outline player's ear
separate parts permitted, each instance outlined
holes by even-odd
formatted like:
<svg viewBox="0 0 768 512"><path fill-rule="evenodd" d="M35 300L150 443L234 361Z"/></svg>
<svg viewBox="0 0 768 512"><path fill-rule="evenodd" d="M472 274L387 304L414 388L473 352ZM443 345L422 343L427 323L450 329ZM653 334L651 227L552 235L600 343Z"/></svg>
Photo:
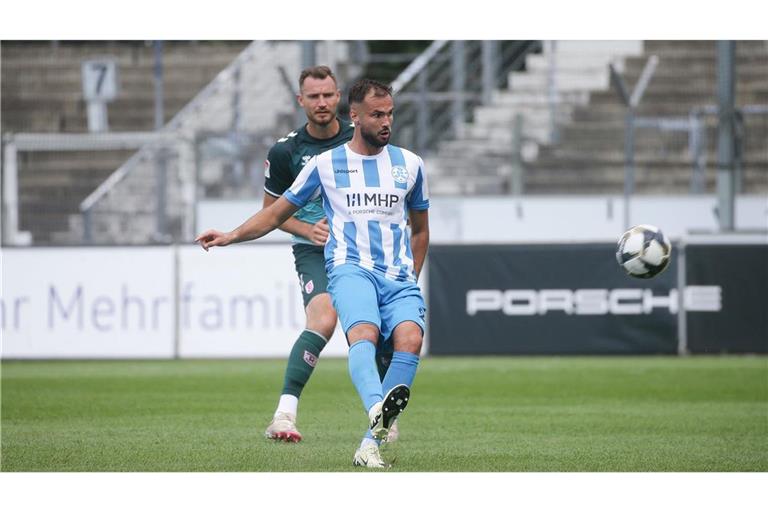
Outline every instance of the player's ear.
<svg viewBox="0 0 768 512"><path fill-rule="evenodd" d="M303 97L301 93L299 93L296 97L298 104L303 108L304 106L303 101Z"/></svg>
<svg viewBox="0 0 768 512"><path fill-rule="evenodd" d="M350 113L350 118L353 122L353 123L356 127L359 123L359 118L358 113L355 107L351 105L350 104L350 108L349 115Z"/></svg>

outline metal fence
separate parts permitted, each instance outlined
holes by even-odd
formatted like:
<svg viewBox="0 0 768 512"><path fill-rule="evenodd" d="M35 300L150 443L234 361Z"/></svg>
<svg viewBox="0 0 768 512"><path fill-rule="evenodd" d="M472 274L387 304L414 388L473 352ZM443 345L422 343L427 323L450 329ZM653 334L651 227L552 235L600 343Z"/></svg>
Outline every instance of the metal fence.
<svg viewBox="0 0 768 512"><path fill-rule="evenodd" d="M523 68L527 54L541 51L541 41L443 41L436 41L416 59L392 84L397 100L397 128L393 139L397 144L414 149L419 155L435 151L439 142L463 135L465 123L471 121L474 108L481 104L490 103L494 92L499 88L506 86L509 72Z"/></svg>

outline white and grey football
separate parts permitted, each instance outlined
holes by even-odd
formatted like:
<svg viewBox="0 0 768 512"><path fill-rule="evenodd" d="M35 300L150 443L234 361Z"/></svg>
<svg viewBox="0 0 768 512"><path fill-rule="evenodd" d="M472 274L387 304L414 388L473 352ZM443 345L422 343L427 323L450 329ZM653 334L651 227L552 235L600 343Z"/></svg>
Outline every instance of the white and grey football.
<svg viewBox="0 0 768 512"><path fill-rule="evenodd" d="M651 278L663 272L669 264L672 246L670 242L660 229L654 226L645 224L632 227L623 234L619 240L616 255L617 261L630 276L638 278Z"/></svg>

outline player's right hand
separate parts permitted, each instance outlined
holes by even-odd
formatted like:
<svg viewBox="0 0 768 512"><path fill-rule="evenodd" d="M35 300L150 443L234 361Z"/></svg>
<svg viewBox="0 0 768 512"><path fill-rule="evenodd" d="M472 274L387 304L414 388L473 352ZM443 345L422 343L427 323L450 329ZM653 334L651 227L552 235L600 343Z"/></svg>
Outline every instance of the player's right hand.
<svg viewBox="0 0 768 512"><path fill-rule="evenodd" d="M313 225L310 235L309 239L316 245L325 245L329 235L329 227L328 223L327 218L323 218L322 220L317 223Z"/></svg>
<svg viewBox="0 0 768 512"><path fill-rule="evenodd" d="M199 235L195 238L195 242L199 242L203 249L207 251L210 247L219 246L226 246L232 243L232 233L230 232L225 233L211 229L209 229Z"/></svg>

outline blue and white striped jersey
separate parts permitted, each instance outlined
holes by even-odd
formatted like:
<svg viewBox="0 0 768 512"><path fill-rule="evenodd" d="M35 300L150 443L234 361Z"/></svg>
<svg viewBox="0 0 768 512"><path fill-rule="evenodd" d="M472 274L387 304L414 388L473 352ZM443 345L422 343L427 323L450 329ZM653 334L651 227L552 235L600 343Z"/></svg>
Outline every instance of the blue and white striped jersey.
<svg viewBox="0 0 768 512"><path fill-rule="evenodd" d="M386 145L377 156L358 155L345 144L313 157L296 177L293 185L282 195L299 208L320 195L330 228L330 235L325 247L326 270L330 272L335 267L345 263L353 263L392 280L403 281L416 281L414 265L409 236L406 230L407 213L408 209L423 210L429 209L429 199L423 161L419 156L407 150L391 145Z"/></svg>

